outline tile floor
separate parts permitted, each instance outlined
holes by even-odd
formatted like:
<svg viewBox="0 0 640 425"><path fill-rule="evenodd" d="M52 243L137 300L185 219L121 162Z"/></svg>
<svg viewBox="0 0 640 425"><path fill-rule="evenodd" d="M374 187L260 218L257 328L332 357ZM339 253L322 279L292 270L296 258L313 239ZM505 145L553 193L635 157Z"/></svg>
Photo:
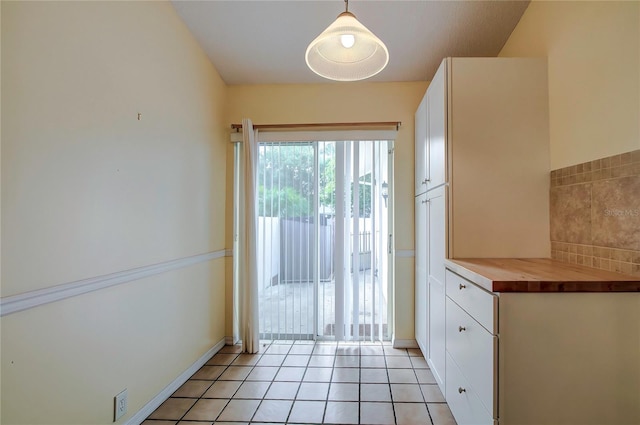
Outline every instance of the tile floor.
<svg viewBox="0 0 640 425"><path fill-rule="evenodd" d="M261 353L253 355L241 354L240 346L226 346L144 421L142 425L231 424L311 424L452 425L456 424L427 364L419 350L395 349L386 343L352 343L261 341Z"/></svg>

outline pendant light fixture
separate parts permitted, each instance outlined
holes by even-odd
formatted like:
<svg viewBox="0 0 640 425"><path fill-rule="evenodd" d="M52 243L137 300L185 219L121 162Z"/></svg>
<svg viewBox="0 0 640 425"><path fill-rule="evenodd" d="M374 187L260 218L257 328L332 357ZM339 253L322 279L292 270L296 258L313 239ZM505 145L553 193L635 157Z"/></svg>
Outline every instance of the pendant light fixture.
<svg viewBox="0 0 640 425"><path fill-rule="evenodd" d="M384 43L356 19L354 15L348 11L348 0L345 0L346 10L338 16L336 20L308 45L305 56L308 67L317 74L325 78L338 81L353 81L362 80L376 75L386 67L389 59L388 51Z"/></svg>

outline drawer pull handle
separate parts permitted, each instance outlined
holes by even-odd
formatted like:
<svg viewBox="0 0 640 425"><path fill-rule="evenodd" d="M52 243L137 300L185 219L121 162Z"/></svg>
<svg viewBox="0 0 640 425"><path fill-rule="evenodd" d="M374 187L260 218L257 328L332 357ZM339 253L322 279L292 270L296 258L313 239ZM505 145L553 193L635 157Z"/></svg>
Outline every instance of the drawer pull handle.
<svg viewBox="0 0 640 425"><path fill-rule="evenodd" d="M460 326L459 327L459 332L461 332L466 331L466 327Z"/></svg>
<svg viewBox="0 0 640 425"><path fill-rule="evenodd" d="M432 180L429 179L431 178L425 178L421 183L423 184L421 185L425 185Z"/></svg>
<svg viewBox="0 0 640 425"><path fill-rule="evenodd" d="M459 284L459 289L461 290L467 287L465 286L467 285L462 284Z"/></svg>
<svg viewBox="0 0 640 425"><path fill-rule="evenodd" d="M467 389L460 387L459 387L458 390L459 393L461 394L467 391L465 390Z"/></svg>

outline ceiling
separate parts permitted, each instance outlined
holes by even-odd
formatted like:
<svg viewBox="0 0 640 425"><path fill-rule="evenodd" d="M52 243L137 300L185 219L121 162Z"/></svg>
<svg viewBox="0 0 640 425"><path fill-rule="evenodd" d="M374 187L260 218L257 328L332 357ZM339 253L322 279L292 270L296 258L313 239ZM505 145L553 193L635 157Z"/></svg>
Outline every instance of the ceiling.
<svg viewBox="0 0 640 425"><path fill-rule="evenodd" d="M344 10L344 0L282 0L278 1L212 0L206 1L172 0L173 6L205 51L225 82L230 85L243 84L316 83L326 81L307 68L304 56L308 44ZM496 56L508 38L530 1L492 0L488 1L474 0L441 1L421 0L406 1L402 0L354 0L349 2L349 10L387 45L390 57L388 67L368 81L430 81L444 56Z"/></svg>

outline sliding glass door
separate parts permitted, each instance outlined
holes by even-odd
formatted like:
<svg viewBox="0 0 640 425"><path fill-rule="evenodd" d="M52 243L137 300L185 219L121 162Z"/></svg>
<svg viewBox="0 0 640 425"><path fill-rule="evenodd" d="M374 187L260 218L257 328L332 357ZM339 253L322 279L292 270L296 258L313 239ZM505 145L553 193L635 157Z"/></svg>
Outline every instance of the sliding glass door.
<svg viewBox="0 0 640 425"><path fill-rule="evenodd" d="M390 330L389 248L390 226L390 141L316 141L312 142L278 142L260 143L258 161L258 248L259 322L261 339L323 339L358 340L388 339Z"/></svg>

